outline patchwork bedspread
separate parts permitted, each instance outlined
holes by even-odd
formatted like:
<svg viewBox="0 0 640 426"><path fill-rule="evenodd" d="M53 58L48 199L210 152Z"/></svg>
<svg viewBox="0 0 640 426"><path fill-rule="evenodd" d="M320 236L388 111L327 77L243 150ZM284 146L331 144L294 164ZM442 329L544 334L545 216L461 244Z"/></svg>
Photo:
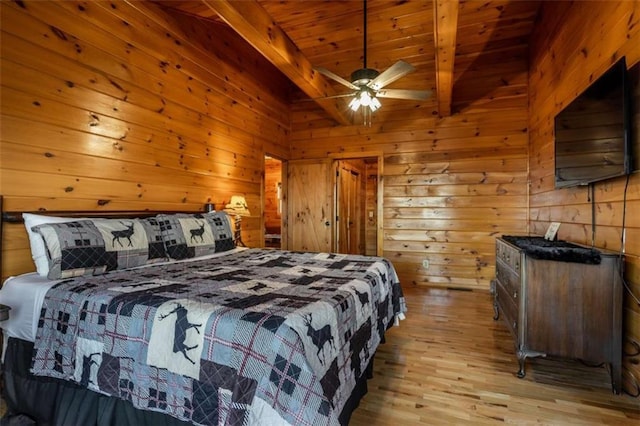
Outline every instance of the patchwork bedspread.
<svg viewBox="0 0 640 426"><path fill-rule="evenodd" d="M391 264L383 258L348 255L251 249L212 259L153 266L89 277L80 277L64 280L49 290L42 308L34 350L33 373L73 381L98 392L128 400L141 409L164 412L177 418L204 425L248 425L252 424L285 425L337 425L338 417L356 382L372 358L385 330L406 308L397 276Z"/></svg>

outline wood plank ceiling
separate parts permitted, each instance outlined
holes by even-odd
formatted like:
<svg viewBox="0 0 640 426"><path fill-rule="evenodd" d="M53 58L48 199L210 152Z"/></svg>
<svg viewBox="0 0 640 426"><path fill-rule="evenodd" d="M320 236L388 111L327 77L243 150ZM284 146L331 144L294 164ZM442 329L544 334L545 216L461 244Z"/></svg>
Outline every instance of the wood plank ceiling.
<svg viewBox="0 0 640 426"><path fill-rule="evenodd" d="M456 104L468 100L471 93L461 93L460 87L469 92L482 90L466 79L477 75L477 67L487 67L487 73L501 55L520 54L527 45L540 4L539 0L419 0L411 1L367 0L367 66L382 71L401 59L413 65L417 70L391 84L389 88L432 90L435 96L425 101L435 114L446 116L456 112ZM186 0L181 2L161 0L159 4L175 13L184 13L216 23L225 22L294 83L291 100L310 99L350 92L347 88L312 71L312 67L323 67L348 80L352 72L363 67L364 37L363 2L351 0L343 1L278 1ZM344 112L347 99L318 100L319 105L338 123L349 124ZM395 105L418 101L384 99L384 108L391 108Z"/></svg>

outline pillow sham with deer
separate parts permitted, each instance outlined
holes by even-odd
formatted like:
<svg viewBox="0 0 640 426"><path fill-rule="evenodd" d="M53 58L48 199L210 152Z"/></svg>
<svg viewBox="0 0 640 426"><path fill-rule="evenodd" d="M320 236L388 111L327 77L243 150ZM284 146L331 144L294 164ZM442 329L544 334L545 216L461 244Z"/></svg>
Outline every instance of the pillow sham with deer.
<svg viewBox="0 0 640 426"><path fill-rule="evenodd" d="M165 260L164 246L160 234L160 227L153 217L148 219L92 219L61 223L52 223L35 226L32 230L40 234L43 239L49 264L49 271L47 275L48 279L60 279L86 275L97 275L113 270L130 268Z"/></svg>
<svg viewBox="0 0 640 426"><path fill-rule="evenodd" d="M63 217L23 213L24 224L28 234L32 256L37 272L40 276L47 277L49 270L49 266L44 242L40 234L39 234L31 229L36 226L44 224L70 222L90 219L88 218L79 218Z"/></svg>
<svg viewBox="0 0 640 426"><path fill-rule="evenodd" d="M218 212L203 214L184 214L180 213L171 215L161 214L156 217L163 235L165 250L169 258L176 260L198 257L234 248L228 220L225 213L224 221L217 216Z"/></svg>

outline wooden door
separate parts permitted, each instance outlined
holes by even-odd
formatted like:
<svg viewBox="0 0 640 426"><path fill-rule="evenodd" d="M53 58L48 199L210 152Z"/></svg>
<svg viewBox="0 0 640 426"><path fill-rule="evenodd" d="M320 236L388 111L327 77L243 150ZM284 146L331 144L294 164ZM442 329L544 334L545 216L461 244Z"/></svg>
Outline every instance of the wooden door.
<svg viewBox="0 0 640 426"><path fill-rule="evenodd" d="M331 252L332 244L333 202L332 173L332 160L297 160L288 162L287 183L288 187L287 202L287 231L288 249L321 252Z"/></svg>
<svg viewBox="0 0 640 426"><path fill-rule="evenodd" d="M362 206L363 200L362 183L362 171L356 162L341 160L337 162L336 187L336 210L337 214L336 231L336 251L340 253L357 254L363 254L363 248L361 235L362 225L362 215L364 211Z"/></svg>

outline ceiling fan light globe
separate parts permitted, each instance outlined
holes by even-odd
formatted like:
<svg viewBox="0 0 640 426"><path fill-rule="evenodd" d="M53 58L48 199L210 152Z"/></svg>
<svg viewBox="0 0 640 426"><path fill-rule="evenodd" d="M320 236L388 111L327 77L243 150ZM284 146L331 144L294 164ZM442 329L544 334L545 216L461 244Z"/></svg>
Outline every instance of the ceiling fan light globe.
<svg viewBox="0 0 640 426"><path fill-rule="evenodd" d="M360 101L361 105L365 106L369 106L371 104L372 98L368 91L362 91L360 94Z"/></svg>
<svg viewBox="0 0 640 426"><path fill-rule="evenodd" d="M378 97L373 97L370 103L369 108L370 108L372 112L374 112L382 106L380 102L377 98Z"/></svg>
<svg viewBox="0 0 640 426"><path fill-rule="evenodd" d="M358 110L361 104L359 98L356 96L349 104L349 108L354 112Z"/></svg>

